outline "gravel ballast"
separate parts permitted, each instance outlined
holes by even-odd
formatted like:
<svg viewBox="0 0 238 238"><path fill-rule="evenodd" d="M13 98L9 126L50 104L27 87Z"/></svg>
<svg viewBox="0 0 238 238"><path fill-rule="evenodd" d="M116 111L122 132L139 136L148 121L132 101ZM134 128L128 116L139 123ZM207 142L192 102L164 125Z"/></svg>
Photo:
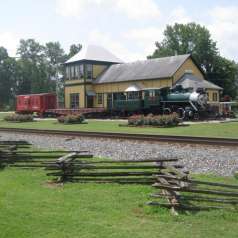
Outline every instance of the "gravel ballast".
<svg viewBox="0 0 238 238"><path fill-rule="evenodd" d="M26 140L31 143L37 148L54 150L56 149L79 150L87 150L96 157L110 158L116 160L140 160L148 158L156 158L160 157L171 158L175 157L180 158L180 164L184 164L185 168L193 173L208 173L217 175L228 176L233 175L234 171L238 170L238 148L232 147L221 147L198 145L172 144L169 143L133 141L123 140L105 139L80 137L75 138L43 135L39 135L18 133L10 133L0 132L0 140Z"/></svg>

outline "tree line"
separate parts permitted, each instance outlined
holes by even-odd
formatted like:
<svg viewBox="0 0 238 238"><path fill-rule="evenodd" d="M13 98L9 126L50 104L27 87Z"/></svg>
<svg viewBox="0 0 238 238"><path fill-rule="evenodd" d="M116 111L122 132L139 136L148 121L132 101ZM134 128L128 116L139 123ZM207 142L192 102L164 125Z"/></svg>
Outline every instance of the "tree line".
<svg viewBox="0 0 238 238"><path fill-rule="evenodd" d="M15 95L23 94L49 92L57 92L58 98L63 101L64 93L63 63L81 50L82 44L72 44L68 53L66 53L59 42L49 42L43 45L33 39L21 39L17 51L17 57L13 58L9 56L7 51L4 47L0 47L0 110L14 109ZM180 24L176 24L167 26L164 32L164 39L160 42L155 43L156 48L152 55L146 58L153 58L169 56L191 53L193 57L204 71L208 80L220 86L224 89L223 94L231 96L234 100L238 94L238 64L234 61L222 57L217 47L217 43L212 39L209 31L204 27L196 23Z"/></svg>
<svg viewBox="0 0 238 238"><path fill-rule="evenodd" d="M57 92L59 100L63 100L63 89L64 85L63 74L63 63L68 59L80 51L82 44L72 44L68 53L66 53L59 42L49 42L43 45L33 39L26 39L28 40L21 39L17 51L17 57L14 58L9 56L7 51L4 47L0 47L0 110L14 109L15 100L15 96L21 94L53 92Z"/></svg>

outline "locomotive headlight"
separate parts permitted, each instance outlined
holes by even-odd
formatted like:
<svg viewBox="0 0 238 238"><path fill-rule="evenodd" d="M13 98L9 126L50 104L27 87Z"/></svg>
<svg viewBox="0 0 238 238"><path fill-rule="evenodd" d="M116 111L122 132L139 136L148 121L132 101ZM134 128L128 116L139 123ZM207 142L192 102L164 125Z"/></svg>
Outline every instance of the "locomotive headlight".
<svg viewBox="0 0 238 238"><path fill-rule="evenodd" d="M199 94L196 92L194 92L190 94L189 99L190 101L194 102L198 102L199 98Z"/></svg>

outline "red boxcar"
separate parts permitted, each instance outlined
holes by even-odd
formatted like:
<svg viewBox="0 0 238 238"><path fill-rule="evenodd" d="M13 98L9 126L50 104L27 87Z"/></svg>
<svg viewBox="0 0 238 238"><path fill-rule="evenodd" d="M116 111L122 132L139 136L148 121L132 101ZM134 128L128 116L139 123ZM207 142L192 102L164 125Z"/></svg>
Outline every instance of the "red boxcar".
<svg viewBox="0 0 238 238"><path fill-rule="evenodd" d="M33 113L35 112L42 116L45 114L48 109L56 109L57 105L57 103L56 94L52 93L43 93L41 94L35 94L23 95L19 95L17 96L16 111L19 113Z"/></svg>

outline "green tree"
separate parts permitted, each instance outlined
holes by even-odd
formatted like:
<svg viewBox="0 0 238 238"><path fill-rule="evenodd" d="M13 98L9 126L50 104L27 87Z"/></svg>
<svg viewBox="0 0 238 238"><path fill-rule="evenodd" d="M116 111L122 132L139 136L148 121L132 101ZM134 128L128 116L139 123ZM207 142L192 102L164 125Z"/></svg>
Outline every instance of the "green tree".
<svg viewBox="0 0 238 238"><path fill-rule="evenodd" d="M219 52L216 45L216 42L212 40L210 32L204 27L195 23L181 24L177 24L177 23L172 26L167 26L164 32L164 39L160 42L155 42L156 48L152 55L148 56L148 58L156 58L161 57L172 56L176 54L186 54L190 53L206 74L209 81L211 81L224 88L224 94L228 94L235 97L237 93L236 79L237 81L237 66L235 63L220 56Z"/></svg>
<svg viewBox="0 0 238 238"><path fill-rule="evenodd" d="M58 101L63 102L64 100L64 80L63 76L64 72L64 68L63 63L67 60L67 56L64 51L59 42L47 42L45 46L45 54L48 64L47 63L48 68L48 72L50 76L51 80L55 81L56 85L56 92L58 97Z"/></svg>
<svg viewBox="0 0 238 238"><path fill-rule="evenodd" d="M18 77L18 93L40 93L44 92L55 91L55 83L51 80L49 71L48 64L45 53L45 47L37 42L33 39L29 39L25 40L20 40L20 45L17 52L20 57L18 61L18 66L20 67Z"/></svg>
<svg viewBox="0 0 238 238"><path fill-rule="evenodd" d="M159 57L172 56L176 54L187 54L191 53L194 58L207 73L211 72L213 68L213 64L215 59L218 54L218 50L216 46L216 42L213 41L209 32L206 28L200 25L195 23L181 24L176 23L175 25L171 26L168 25L164 33L164 38L162 42L156 42L156 49L152 55L148 58L155 58Z"/></svg>
<svg viewBox="0 0 238 238"><path fill-rule="evenodd" d="M70 58L76 54L82 49L82 45L80 44L72 44L70 47L70 52L69 50L68 58Z"/></svg>
<svg viewBox="0 0 238 238"><path fill-rule="evenodd" d="M59 42L49 42L47 43L46 43L44 51L45 51L45 55L49 63L54 66L58 66L60 64L64 63L65 59L66 61L66 56L64 51Z"/></svg>
<svg viewBox="0 0 238 238"><path fill-rule="evenodd" d="M233 61L232 61L220 56L217 56L213 66L214 66L212 71L208 76L209 79L216 84L220 86L224 89L223 93L224 95L228 95L234 98L237 96L238 92L238 65Z"/></svg>
<svg viewBox="0 0 238 238"><path fill-rule="evenodd" d="M7 51L4 47L0 47L0 108L1 110L5 109L9 109L13 107L14 101L14 93L16 85L15 84L16 63L15 59L9 57Z"/></svg>
<svg viewBox="0 0 238 238"><path fill-rule="evenodd" d="M44 55L44 47L45 46L41 45L33 39L26 39L28 40L21 39L20 41L20 45L17 50L17 53L21 58L22 59L29 61L31 61L37 63L43 59Z"/></svg>

